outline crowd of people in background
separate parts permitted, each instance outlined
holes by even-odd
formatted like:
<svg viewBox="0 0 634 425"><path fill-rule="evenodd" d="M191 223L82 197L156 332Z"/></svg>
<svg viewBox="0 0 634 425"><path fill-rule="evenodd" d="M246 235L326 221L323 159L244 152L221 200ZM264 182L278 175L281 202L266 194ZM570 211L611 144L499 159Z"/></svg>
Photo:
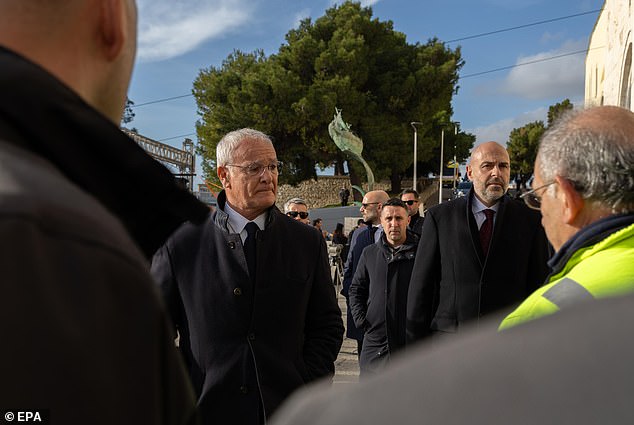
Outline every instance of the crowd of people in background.
<svg viewBox="0 0 634 425"><path fill-rule="evenodd" d="M431 207L422 217L419 193L411 189L393 197L381 189L364 193L360 208L362 218L346 239L343 223L329 235L320 218L310 219L307 202L297 197L287 201L282 212L276 206L280 162L271 137L255 129L237 129L224 135L216 147L216 172L222 187L214 212L177 184L173 176L119 130L137 45L137 12L134 0L4 1L0 2L0 237L5 247L1 259L0 327L3 338L0 409L9 422L15 409L40 409L47 422L69 424L273 424L564 423L632 423L634 384L634 252L634 112L606 105L567 113L547 129L538 148L532 187L517 200L507 194L512 169L507 150L497 142L480 143L472 150L467 175L473 186L466 196ZM329 387L345 333L356 341L362 380L349 388ZM342 293L347 302L347 325L345 329L332 280L326 241L330 241L347 245ZM351 194L345 186L339 193L342 207L347 205Z"/></svg>

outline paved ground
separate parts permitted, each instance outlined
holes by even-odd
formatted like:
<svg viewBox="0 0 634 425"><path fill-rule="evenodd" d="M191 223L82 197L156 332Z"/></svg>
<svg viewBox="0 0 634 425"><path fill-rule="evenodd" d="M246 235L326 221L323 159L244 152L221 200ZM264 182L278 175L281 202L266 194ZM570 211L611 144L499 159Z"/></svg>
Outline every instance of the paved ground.
<svg viewBox="0 0 634 425"><path fill-rule="evenodd" d="M348 385L357 383L359 376L359 369L357 355L357 346L356 340L352 340L344 337L344 340L338 357L335 363L335 375L333 381L335 385ZM345 298L339 294L338 297L339 305L342 311L344 325L347 323Z"/></svg>

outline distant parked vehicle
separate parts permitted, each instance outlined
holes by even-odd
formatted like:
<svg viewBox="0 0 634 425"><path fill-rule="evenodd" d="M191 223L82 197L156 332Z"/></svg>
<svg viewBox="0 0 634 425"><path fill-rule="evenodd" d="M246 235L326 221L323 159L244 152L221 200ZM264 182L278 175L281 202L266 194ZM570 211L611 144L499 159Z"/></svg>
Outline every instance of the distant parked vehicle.
<svg viewBox="0 0 634 425"><path fill-rule="evenodd" d="M472 187L472 182L470 181L462 181L464 182L459 182L455 190L454 191L453 198L455 199L460 198L466 196L469 191Z"/></svg>

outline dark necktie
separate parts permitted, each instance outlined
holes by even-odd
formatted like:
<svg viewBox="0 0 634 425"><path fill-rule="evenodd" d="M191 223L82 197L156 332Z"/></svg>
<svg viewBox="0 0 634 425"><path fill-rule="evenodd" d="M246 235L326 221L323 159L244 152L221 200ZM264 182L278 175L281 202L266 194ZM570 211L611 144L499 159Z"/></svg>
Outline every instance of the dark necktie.
<svg viewBox="0 0 634 425"><path fill-rule="evenodd" d="M256 247L256 233L259 228L255 222L249 222L245 227L247 233L247 237L244 244L244 251L247 262L251 282L255 282L256 266L257 262Z"/></svg>
<svg viewBox="0 0 634 425"><path fill-rule="evenodd" d="M483 211L486 217L486 218L481 227L479 233L481 245L483 253L487 256L493 231L494 217L495 211L491 209L485 209Z"/></svg>

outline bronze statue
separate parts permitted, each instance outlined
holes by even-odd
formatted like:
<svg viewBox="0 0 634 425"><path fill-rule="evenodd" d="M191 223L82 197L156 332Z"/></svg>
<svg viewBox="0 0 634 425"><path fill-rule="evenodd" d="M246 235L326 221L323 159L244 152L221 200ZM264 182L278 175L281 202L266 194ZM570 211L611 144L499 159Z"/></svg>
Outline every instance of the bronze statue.
<svg viewBox="0 0 634 425"><path fill-rule="evenodd" d="M341 113L340 109L335 108L336 113L333 119L328 126L329 135L333 140L336 145L342 152L347 153L362 163L367 173L368 191L372 191L374 188L374 175L368 163L363 159L361 155L363 148L363 143L362 139L352 133L350 125L344 122ZM354 186L352 187L360 191L363 196L364 192L359 188Z"/></svg>

